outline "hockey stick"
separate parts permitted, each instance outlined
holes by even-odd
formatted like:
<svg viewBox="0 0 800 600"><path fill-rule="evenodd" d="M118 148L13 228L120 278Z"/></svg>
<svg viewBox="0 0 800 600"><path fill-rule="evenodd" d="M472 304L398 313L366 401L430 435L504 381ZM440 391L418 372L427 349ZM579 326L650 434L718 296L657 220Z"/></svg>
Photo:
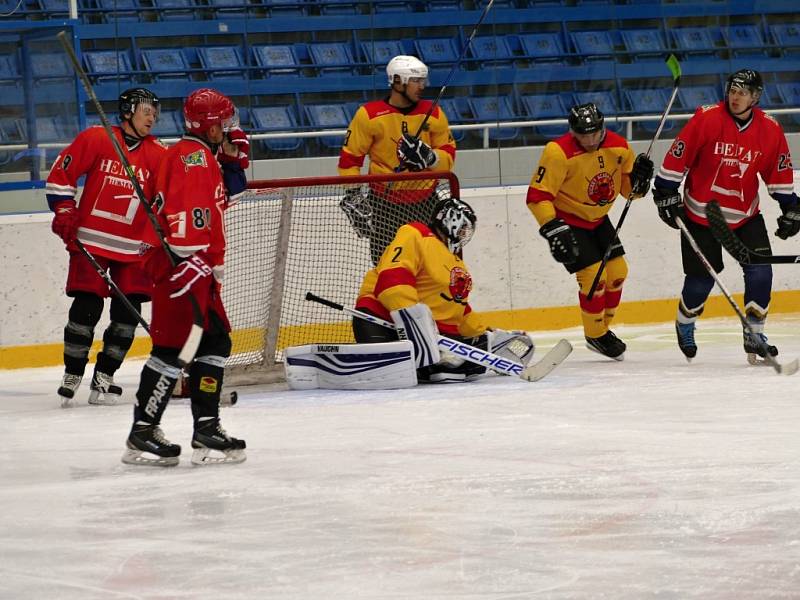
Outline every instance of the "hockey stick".
<svg viewBox="0 0 800 600"><path fill-rule="evenodd" d="M445 336L439 335L437 341L440 348L444 349L469 362L490 368L501 374L518 376L524 380L531 382L537 381L543 378L565 360L572 350L571 344L565 339L561 340L536 363L526 366ZM370 314L346 307L308 292L305 299L316 302L347 314L390 329L397 329L395 324Z"/></svg>
<svg viewBox="0 0 800 600"><path fill-rule="evenodd" d="M713 235L729 254L741 264L800 264L800 255L766 255L755 252L746 246L729 227L719 205L716 201L710 201L706 207L706 216Z"/></svg>
<svg viewBox="0 0 800 600"><path fill-rule="evenodd" d="M91 264L98 274L108 285L132 315L136 317L138 321L149 334L150 330L149 325L139 312L112 279L110 275L96 260L93 255L89 252L81 241L76 238L75 242L78 248Z"/></svg>
<svg viewBox="0 0 800 600"><path fill-rule="evenodd" d="M791 375L797 372L800 367L800 361L796 359L782 366L769 352L767 345L760 336L756 335L751 326L730 293L724 285L708 260L704 255L688 229L683 219L679 215L675 220L683 235L708 273L712 277L730 305L735 311L741 322L743 327L750 336L757 341L757 343L764 355L764 360L778 373L784 375Z"/></svg>
<svg viewBox="0 0 800 600"><path fill-rule="evenodd" d="M62 31L56 35L59 41L69 58L75 72L80 80L87 95L96 108L102 125L109 138L131 184L158 238L161 245L173 267L177 264L168 244L163 231L151 206L147 200L136 175L111 128L111 126L87 76L78 59L74 49L67 38L66 31ZM203 332L203 324L204 320L198 302L192 293L188 291L187 295L191 303L193 315L193 324L186 341L178 356L179 366L183 367L189 364L193 358L199 346Z"/></svg>
<svg viewBox="0 0 800 600"><path fill-rule="evenodd" d="M657 129L654 136L651 140L645 155L649 158L651 152L655 141L659 138L668 115L675 100L680 83L681 75L681 69L680 64L674 54L671 54L666 61L668 67L673 77L673 88L672 93L666 108L661 117ZM615 229L613 237L605 251L598 270L587 295L588 300L592 299L599 283L600 278L607 263L618 236L620 230L628 212L633 200L633 190L628 195L625 205Z"/></svg>

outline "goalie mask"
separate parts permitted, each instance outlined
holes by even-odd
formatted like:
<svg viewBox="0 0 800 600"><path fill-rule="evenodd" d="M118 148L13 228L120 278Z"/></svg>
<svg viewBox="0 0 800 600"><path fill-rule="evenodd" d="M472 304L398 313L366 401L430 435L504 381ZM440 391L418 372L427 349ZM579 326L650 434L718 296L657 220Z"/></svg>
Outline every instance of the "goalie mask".
<svg viewBox="0 0 800 600"><path fill-rule="evenodd" d="M121 93L118 98L118 103L119 119L121 123L128 122L131 128L139 138L145 138L133 124L132 119L135 113L142 112L153 116L155 121L158 121L160 114L160 102L158 97L152 92L144 88L131 88Z"/></svg>
<svg viewBox="0 0 800 600"><path fill-rule="evenodd" d="M431 228L448 247L451 252L455 254L463 248L473 237L476 221L476 216L472 208L465 202L455 198L448 198L438 202L434 209L431 224Z"/></svg>
<svg viewBox="0 0 800 600"><path fill-rule="evenodd" d="M428 81L428 67L421 61L415 57L402 55L398 55L390 60L386 68L389 87L393 86L395 76L399 77L401 84L407 84L410 79L417 79L427 85Z"/></svg>
<svg viewBox="0 0 800 600"><path fill-rule="evenodd" d="M220 125L223 132L227 132L239 125L238 113L234 104L227 96L213 89L207 88L202 88L189 95L184 104L183 110L186 130L190 133L205 137L206 132L215 124Z"/></svg>
<svg viewBox="0 0 800 600"><path fill-rule="evenodd" d="M740 88L749 91L753 97L753 105L757 104L764 89L762 76L757 71L750 69L742 69L731 74L727 79L725 87L725 96L728 96L732 88Z"/></svg>

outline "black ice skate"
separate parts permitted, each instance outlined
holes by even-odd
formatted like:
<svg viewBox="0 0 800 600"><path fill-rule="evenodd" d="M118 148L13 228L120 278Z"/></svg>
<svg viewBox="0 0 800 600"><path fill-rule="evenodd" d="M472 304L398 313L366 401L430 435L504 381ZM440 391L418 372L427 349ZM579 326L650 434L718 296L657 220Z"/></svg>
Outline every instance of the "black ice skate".
<svg viewBox="0 0 800 600"><path fill-rule="evenodd" d="M624 353L626 350L626 344L617 337L613 332L609 330L602 336L598 338L585 337L587 348L590 350L618 361L624 360Z"/></svg>
<svg viewBox="0 0 800 600"><path fill-rule="evenodd" d="M245 461L246 455L244 451L246 447L245 441L229 436L221 426L218 418L209 418L204 420L202 419L196 423L192 442L193 454L190 462L196 465L231 463L240 463Z"/></svg>
<svg viewBox="0 0 800 600"><path fill-rule="evenodd" d="M685 356L689 363L697 355L697 348L694 336L695 330L695 323L681 323L676 321L675 325L678 344L680 349Z"/></svg>
<svg viewBox="0 0 800 600"><path fill-rule="evenodd" d="M159 426L142 421L136 421L133 426L126 443L126 449L121 459L123 463L134 465L161 466L174 466L178 464L181 447L166 439Z"/></svg>
<svg viewBox="0 0 800 600"><path fill-rule="evenodd" d="M88 399L88 403L94 405L116 405L121 401L122 388L114 383L113 376L99 371L95 371L90 386L90 394Z"/></svg>
<svg viewBox="0 0 800 600"><path fill-rule="evenodd" d="M58 389L58 394L61 399L61 406L65 407L69 406L82 380L82 375L76 375L68 373L65 373L63 377L61 385Z"/></svg>
<svg viewBox="0 0 800 600"><path fill-rule="evenodd" d="M762 359L766 358L767 351L770 356L774 357L778 355L778 349L773 345L768 344L767 340L767 336L759 332L749 333L745 330L743 333L743 342L744 350L747 355L747 360L749 364L753 365L765 363Z"/></svg>

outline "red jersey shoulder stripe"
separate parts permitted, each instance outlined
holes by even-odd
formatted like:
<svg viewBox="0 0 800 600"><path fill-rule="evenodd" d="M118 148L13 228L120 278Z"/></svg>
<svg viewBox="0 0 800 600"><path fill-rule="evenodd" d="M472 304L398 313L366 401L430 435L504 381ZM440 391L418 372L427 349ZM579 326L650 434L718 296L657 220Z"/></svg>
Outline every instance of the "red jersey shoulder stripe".
<svg viewBox="0 0 800 600"><path fill-rule="evenodd" d="M380 272L375 286L374 295L378 298L382 292L392 287L403 285L407 285L412 287L416 287L416 279L414 275L406 269L398 266L397 268L389 269Z"/></svg>
<svg viewBox="0 0 800 600"><path fill-rule="evenodd" d="M390 105L384 100L376 100L365 103L363 106L369 118L372 119L389 114L398 112L397 109Z"/></svg>
<svg viewBox="0 0 800 600"><path fill-rule="evenodd" d="M418 230L420 234L424 237L429 237L434 235L430 228L426 225L420 222L412 222L408 224L408 225Z"/></svg>
<svg viewBox="0 0 800 600"><path fill-rule="evenodd" d="M628 148L628 143L625 138L616 133L612 131L607 130L605 138L602 143L600 147L608 148L619 147L624 148Z"/></svg>

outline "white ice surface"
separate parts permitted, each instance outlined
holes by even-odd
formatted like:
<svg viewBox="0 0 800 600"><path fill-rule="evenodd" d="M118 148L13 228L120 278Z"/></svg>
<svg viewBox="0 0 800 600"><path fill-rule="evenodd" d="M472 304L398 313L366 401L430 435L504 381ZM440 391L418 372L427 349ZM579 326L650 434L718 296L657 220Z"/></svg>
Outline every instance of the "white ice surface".
<svg viewBox="0 0 800 600"><path fill-rule="evenodd" d="M80 388L80 407L62 410L55 396L60 368L0 372L0 599L330 599L497 600L531 598L687 599L800 598L800 374L789 378L745 363L738 320L700 320L698 357L688 365L676 347L671 324L615 328L630 345L625 362L617 363L587 352L577 329L565 333L577 349L560 368L538 384L493 375L475 383L381 392L289 392L281 385L241 391L239 405L222 410L225 428L248 442L248 461L241 465L192 468L188 461L191 419L187 403L170 404L162 424L167 436L185 447L181 466L171 469L124 466L120 461L141 361L127 363L117 377L130 404L119 407L86 406L87 386ZM800 355L800 318L772 317L767 330L785 361ZM542 351L564 333L536 334Z"/></svg>

